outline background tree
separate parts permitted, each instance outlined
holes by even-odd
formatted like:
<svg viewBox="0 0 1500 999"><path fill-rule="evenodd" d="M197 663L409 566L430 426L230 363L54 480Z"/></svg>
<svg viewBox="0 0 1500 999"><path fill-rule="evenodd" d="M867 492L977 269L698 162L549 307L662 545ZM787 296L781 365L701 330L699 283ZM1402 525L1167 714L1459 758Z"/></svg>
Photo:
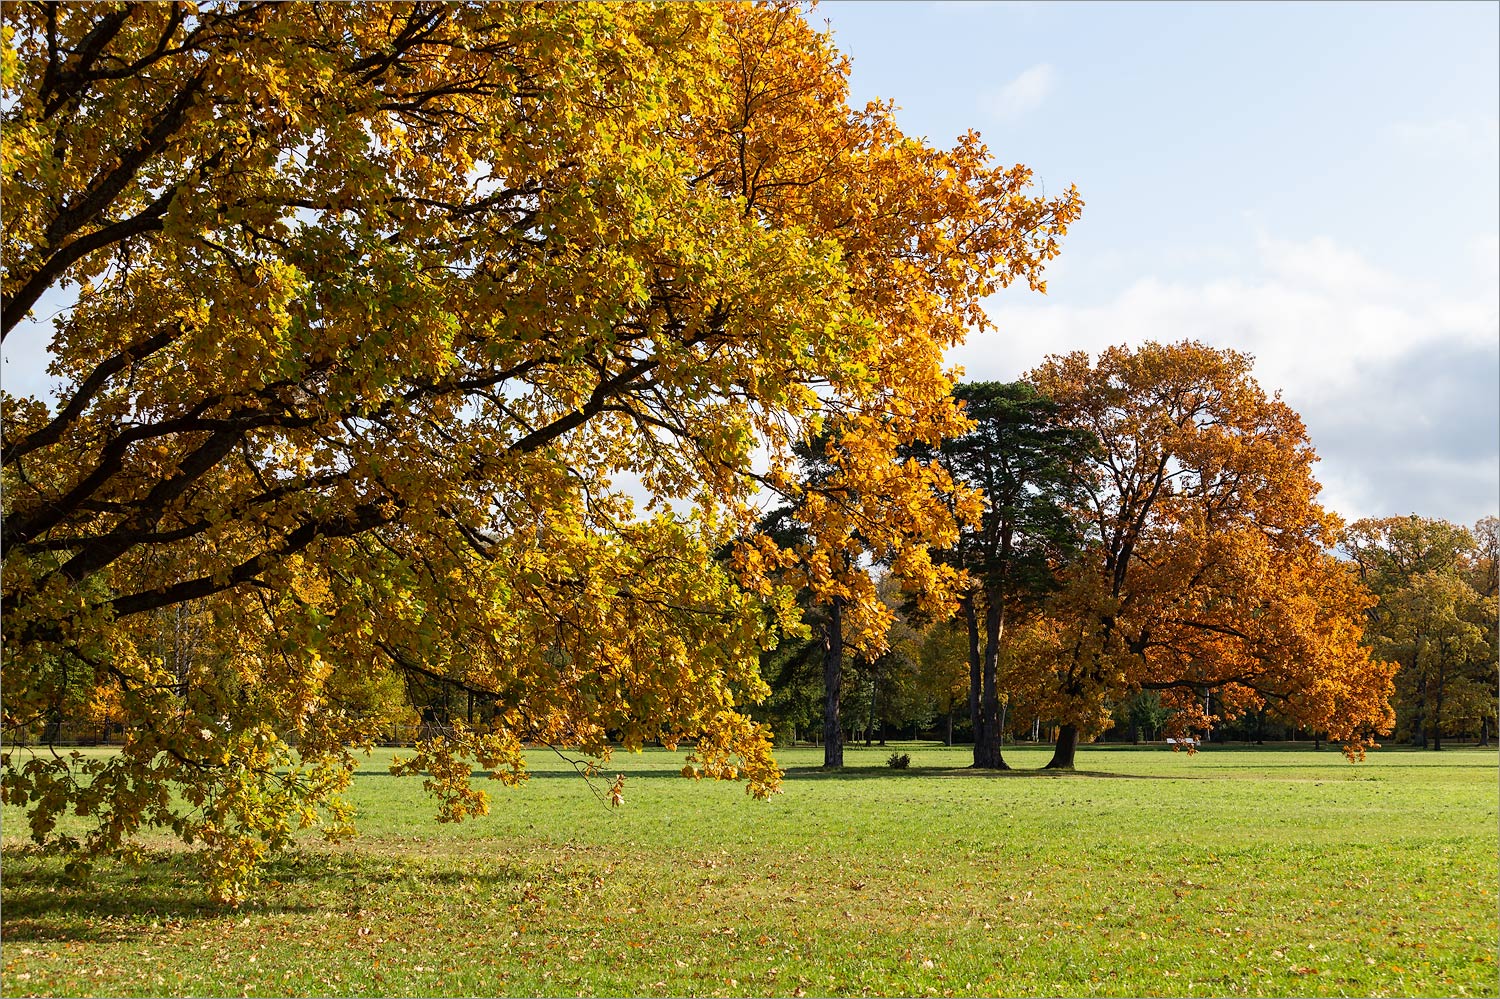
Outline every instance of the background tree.
<svg viewBox="0 0 1500 999"><path fill-rule="evenodd" d="M1443 520L1412 516L1358 520L1343 533L1340 546L1380 600L1368 611L1366 640L1377 653L1400 663L1395 700L1398 734L1417 747L1441 749L1445 726L1469 722L1483 740L1494 718L1496 682L1495 645L1494 518L1481 521L1474 532Z"/></svg>
<svg viewBox="0 0 1500 999"><path fill-rule="evenodd" d="M1500 717L1500 517L1491 516L1480 519L1471 531L1477 543L1467 576L1470 585L1482 599L1474 605L1476 616L1473 620L1478 624L1487 644L1470 661L1464 703L1471 706L1472 716L1478 721L1480 745L1487 745Z"/></svg>
<svg viewBox="0 0 1500 999"><path fill-rule="evenodd" d="M922 631L918 653L921 686L927 692L942 725L945 744L953 745L955 715L962 706L967 706L967 698L972 685L966 633L959 621L948 619L930 622Z"/></svg>
<svg viewBox="0 0 1500 999"><path fill-rule="evenodd" d="M923 662L924 629L922 616L914 614L910 598L904 591L900 579L886 572L877 580L877 592L892 610L893 618L883 653L863 664L870 681L872 729L883 746L888 727L915 739L921 730L930 729L936 720L940 693L925 672Z"/></svg>
<svg viewBox="0 0 1500 999"><path fill-rule="evenodd" d="M1051 767L1071 767L1080 734L1107 726L1106 705L1138 690L1160 690L1177 730L1210 725L1204 691L1213 691L1218 717L1234 717L1269 701L1300 724L1325 730L1357 758L1376 732L1389 731L1392 664L1372 660L1359 638L1370 597L1353 572L1330 554L1340 523L1314 502L1319 487L1310 473L1315 456L1298 415L1254 382L1246 355L1190 343L1106 349L1095 363L1084 352L1052 357L1029 376L1039 391L1055 400L1065 424L1097 434L1100 444L1078 515L1088 523L1089 539L1066 588L1050 609L1060 626L1054 709L1046 714L1062 722Z"/></svg>
<svg viewBox="0 0 1500 999"><path fill-rule="evenodd" d="M852 461L841 433L849 428L841 421L834 421L810 440L792 445L798 466L787 503L764 517L760 536L780 549L782 570L779 577L796 591L797 603L818 634L823 666L823 743L825 768L843 767L844 732L851 727L843 716L846 697L856 698L854 719L864 718L867 731L880 700L879 687L890 648L891 631L902 626L890 590L888 572L876 580L862 562L862 555L879 552L888 562L902 550L886 542L877 549L865 540L872 536L898 539L915 497L903 490L893 497L861 495L844 467ZM915 531L952 530L943 501L958 503L969 497L953 497L947 478L936 478L939 494L921 497L923 512L908 528ZM788 664L805 660L808 649L798 651L801 635L794 632L783 642ZM846 674L846 651L857 656L858 676ZM924 554L918 565L931 568Z"/></svg>
<svg viewBox="0 0 1500 999"><path fill-rule="evenodd" d="M1153 690L1141 690L1126 700L1123 706L1123 712L1130 730L1130 740L1133 744L1139 741L1139 734L1144 732L1148 741L1154 741L1167 720L1169 713L1162 703L1160 693Z"/></svg>
<svg viewBox="0 0 1500 999"><path fill-rule="evenodd" d="M784 629L777 645L762 654L762 670L772 690L765 709L775 713L777 722L790 725L821 723L826 768L842 767L843 728L842 724L843 674L843 597L836 596L821 604L794 561L785 570L776 574L776 582L794 592L800 620L797 626ZM806 524L798 519L796 506L789 503L772 510L761 521L757 532L784 554L808 553L815 547ZM796 447L804 482L826 477L829 470L819 446L802 443Z"/></svg>
<svg viewBox="0 0 1500 999"><path fill-rule="evenodd" d="M848 602L847 591L861 589L855 575L864 575L840 545L830 560L827 545L819 545L804 500L811 497L816 504L830 496L829 484L836 474L836 447L827 433L792 446L798 461L797 487L800 497L771 512L762 522L761 536L797 560L789 563L791 585L795 587L805 619L818 632L822 671L822 740L825 768L834 769L843 767L844 627L844 609ZM782 652L789 666L805 661L814 646L795 633L782 643L791 647ZM828 581L822 588L814 584L813 573L823 573ZM797 673L782 675L795 680ZM834 493L836 501L845 497Z"/></svg>
<svg viewBox="0 0 1500 999"><path fill-rule="evenodd" d="M941 354L984 321L982 299L1016 278L1036 287L1080 201L1028 195L1029 171L998 168L972 133L945 152L903 136L888 105L848 106L846 60L790 6L411 4L31 5L2 8L6 210L0 335L42 336L23 320L48 291L77 288L51 339L57 399L3 397L5 726L12 730L58 699L51 663L67 655L117 694L129 736L122 752L76 776L64 761L6 757L3 790L45 841L63 808L92 816L86 850L105 850L154 825L205 845L216 892L235 895L260 854L337 797L370 726L335 710L326 681L343 669L433 677L486 703L485 720L423 743L407 769L425 771L448 819L486 807L468 780L472 760L510 781L524 776L523 742L567 743L602 757L614 732L627 744L695 738L694 774L746 777L757 795L777 785L766 734L739 710L765 692L757 671L774 543L744 544L730 574L708 555L754 526L753 499L764 485L794 491L790 446L836 417L847 457L835 487L909 511L861 541L941 589L918 537L944 534L931 470L894 459L900 444L958 429ZM171 676L150 652L150 615L188 602L213 621L215 665ZM845 597L858 627L883 633L874 595L814 566L819 598ZM820 545L843 544L851 511L830 502L809 507ZM635 475L652 498L642 514L614 484ZM197 800L244 805L205 813Z"/></svg>

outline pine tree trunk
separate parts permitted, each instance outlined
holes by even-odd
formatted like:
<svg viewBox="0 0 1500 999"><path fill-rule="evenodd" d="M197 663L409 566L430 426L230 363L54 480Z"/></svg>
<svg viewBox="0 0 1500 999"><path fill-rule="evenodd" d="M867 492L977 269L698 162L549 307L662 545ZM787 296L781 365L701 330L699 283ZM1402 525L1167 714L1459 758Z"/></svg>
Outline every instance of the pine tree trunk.
<svg viewBox="0 0 1500 999"><path fill-rule="evenodd" d="M843 737L840 715L840 705L842 674L842 597L834 597L830 603L828 622L825 628L824 678L825 684L825 713L823 730L824 748L824 769L843 768Z"/></svg>
<svg viewBox="0 0 1500 999"><path fill-rule="evenodd" d="M1074 770L1075 760L1078 739L1078 731L1075 725L1065 724L1060 727L1053 757L1044 769Z"/></svg>
<svg viewBox="0 0 1500 999"><path fill-rule="evenodd" d="M998 657L1004 626L1003 608L994 602L985 609L985 646L982 661L982 681L979 710L982 726L983 738L975 737L974 764L975 768L1004 770L1009 769L1003 758L1000 741L999 706L997 683Z"/></svg>
<svg viewBox="0 0 1500 999"><path fill-rule="evenodd" d="M967 627L970 674L970 686L968 699L973 737L974 766L980 766L979 760L980 748L985 740L980 706L982 686L982 671L978 622L972 595L964 597L961 603Z"/></svg>

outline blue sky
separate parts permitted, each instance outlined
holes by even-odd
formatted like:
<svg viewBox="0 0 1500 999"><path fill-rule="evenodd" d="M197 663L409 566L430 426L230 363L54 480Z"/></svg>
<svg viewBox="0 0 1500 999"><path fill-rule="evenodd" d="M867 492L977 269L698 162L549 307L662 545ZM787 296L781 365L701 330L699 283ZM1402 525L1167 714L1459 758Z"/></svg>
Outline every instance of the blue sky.
<svg viewBox="0 0 1500 999"><path fill-rule="evenodd" d="M1014 288L991 300L989 313L1001 328L953 354L971 378L1015 378L1050 352L1189 337L1254 353L1259 378L1303 414L1321 458L1325 503L1349 519L1415 512L1470 523L1500 506L1500 14L1497 4L1255 4L859 3L834 0L810 12L851 58L854 99L893 98L904 130L945 146L969 127L981 132L999 161L1027 163L1049 191L1077 183L1087 207L1052 269L1045 298Z"/></svg>

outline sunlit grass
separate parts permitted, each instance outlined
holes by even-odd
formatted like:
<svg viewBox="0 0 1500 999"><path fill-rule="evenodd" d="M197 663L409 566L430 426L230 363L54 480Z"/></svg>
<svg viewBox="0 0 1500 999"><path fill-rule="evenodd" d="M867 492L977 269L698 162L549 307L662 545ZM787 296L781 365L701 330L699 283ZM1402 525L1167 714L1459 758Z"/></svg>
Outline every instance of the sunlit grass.
<svg viewBox="0 0 1500 999"><path fill-rule="evenodd" d="M1494 750L1381 751L1354 767L1334 750L1210 749L1192 758L1160 749L1081 748L1078 775L979 775L963 771L968 749L903 743L913 768L897 772L882 765L893 748L850 748L846 773L823 775L818 750L782 751L786 792L761 804L733 785L696 784L677 775L681 754L620 755L607 771L626 773L626 807L612 811L556 756L532 754L533 780L518 791L495 786L493 815L457 826L435 826L418 782L386 775L384 752L363 765L356 787L363 837L339 848L314 843L274 864L258 896L238 910L209 905L186 858L162 851L148 866L104 865L86 887L66 880L57 861L27 854L17 813L5 812L3 994L537 994L1476 995L1497 995L1497 758ZM1013 765L1040 767L1046 749L1006 749Z"/></svg>

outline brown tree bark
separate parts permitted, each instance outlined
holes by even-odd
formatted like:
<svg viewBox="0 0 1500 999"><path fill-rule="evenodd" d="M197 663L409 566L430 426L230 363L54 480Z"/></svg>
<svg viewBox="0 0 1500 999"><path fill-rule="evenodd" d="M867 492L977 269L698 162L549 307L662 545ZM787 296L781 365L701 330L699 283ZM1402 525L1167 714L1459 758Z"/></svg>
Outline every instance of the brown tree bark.
<svg viewBox="0 0 1500 999"><path fill-rule="evenodd" d="M834 597L830 604L828 621L824 630L825 645L824 668L825 690L825 713L823 730L824 748L824 769L843 768L843 737L840 715L840 705L842 674L842 598Z"/></svg>
<svg viewBox="0 0 1500 999"><path fill-rule="evenodd" d="M978 711L982 727L976 729L973 766L982 769L1009 770L1002 754L998 689L997 684L998 656L1005 623L1003 609L997 602L986 607L985 622L985 644L982 661Z"/></svg>
<svg viewBox="0 0 1500 999"><path fill-rule="evenodd" d="M975 751L977 761L978 748L984 740L983 723L980 706L980 696L982 688L982 669L978 621L972 593L961 600L961 606L967 627L968 647L968 657L970 669L970 682L968 694L968 703Z"/></svg>
<svg viewBox="0 0 1500 999"><path fill-rule="evenodd" d="M1045 765L1044 769L1074 770L1076 751L1078 741L1078 730L1074 724L1062 724L1060 728L1052 759Z"/></svg>

